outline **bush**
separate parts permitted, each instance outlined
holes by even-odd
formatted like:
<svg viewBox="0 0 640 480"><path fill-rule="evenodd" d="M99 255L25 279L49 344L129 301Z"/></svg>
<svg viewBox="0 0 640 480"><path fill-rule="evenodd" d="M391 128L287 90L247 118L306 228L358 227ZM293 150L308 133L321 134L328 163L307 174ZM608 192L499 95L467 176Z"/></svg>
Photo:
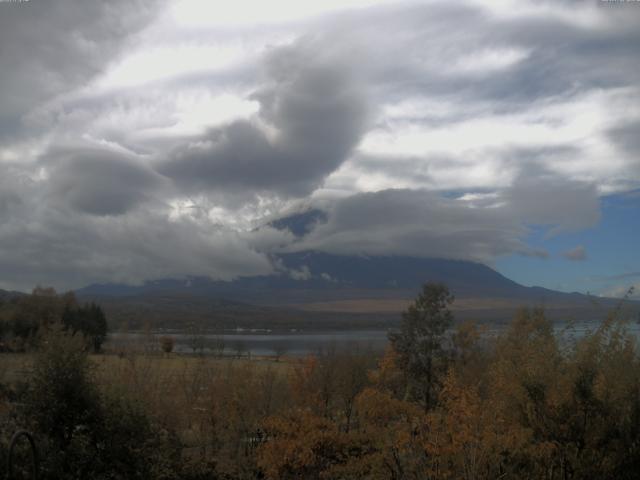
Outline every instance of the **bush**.
<svg viewBox="0 0 640 480"><path fill-rule="evenodd" d="M160 345L162 350L165 354L169 354L173 351L175 342L174 341L173 337L168 336L164 336L160 338Z"/></svg>
<svg viewBox="0 0 640 480"><path fill-rule="evenodd" d="M36 357L33 376L29 384L25 403L21 411L23 423L28 423L38 438L42 461L42 479L68 480L84 478L99 479L132 479L177 478L180 444L172 433L155 427L151 419L122 392L101 393L96 384L83 339L66 333L60 325L50 330L47 336L40 342L41 348Z"/></svg>

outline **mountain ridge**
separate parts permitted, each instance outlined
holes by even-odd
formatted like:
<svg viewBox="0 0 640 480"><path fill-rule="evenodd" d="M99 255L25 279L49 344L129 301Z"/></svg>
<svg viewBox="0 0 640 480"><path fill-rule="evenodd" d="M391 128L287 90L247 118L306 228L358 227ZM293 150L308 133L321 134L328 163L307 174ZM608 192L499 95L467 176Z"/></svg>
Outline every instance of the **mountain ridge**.
<svg viewBox="0 0 640 480"><path fill-rule="evenodd" d="M483 264L468 261L400 256L357 256L308 251L282 254L272 257L277 270L274 274L240 278L230 281L213 280L202 277L153 280L137 286L114 284L92 285L76 291L79 299L97 301L102 305L115 326L124 324L137 329L148 323L156 328L184 329L197 324L211 330L230 329L318 330L392 328L398 324L401 313L418 294L423 283L433 281L445 283L457 299L452 306L456 320L473 320L484 323L502 323L510 321L517 309L523 307L543 306L553 321L599 319L620 300L598 298L599 308L594 308L594 299L584 294L559 292L540 287L526 287L511 280ZM629 302L637 308L640 302Z"/></svg>
<svg viewBox="0 0 640 480"><path fill-rule="evenodd" d="M141 285L130 285L113 283L93 284L75 291L80 296L109 296L113 297L158 294L215 295L229 300L242 301L260 291L270 292L298 290L312 290L330 292L371 290L375 292L383 290L396 290L417 293L423 284L430 281L443 283L448 286L453 294L464 298L493 296L514 298L543 300L548 299L586 297L578 292L561 292L538 286L523 286L481 263L464 260L399 256L369 256L339 255L309 251L275 255L275 263L280 265L279 270L269 275L244 276L227 281L198 276L188 276L181 278L167 278L148 281ZM337 298L345 297L338 293Z"/></svg>
<svg viewBox="0 0 640 480"><path fill-rule="evenodd" d="M367 290L377 291L381 290L418 291L421 285L429 281L441 282L447 285L454 295L471 296L504 295L522 297L533 291L537 295L545 293L552 295L572 295L537 287L525 287L507 278L484 264L462 260L398 256L365 256L339 255L317 252L299 252L276 255L274 259L278 269L274 274L239 277L231 281L213 280L205 277L189 276L180 279L172 278L152 280L136 286L115 283L95 284L76 290L79 296L125 296L171 292L194 295L221 295L230 298L259 291L308 290L326 291Z"/></svg>

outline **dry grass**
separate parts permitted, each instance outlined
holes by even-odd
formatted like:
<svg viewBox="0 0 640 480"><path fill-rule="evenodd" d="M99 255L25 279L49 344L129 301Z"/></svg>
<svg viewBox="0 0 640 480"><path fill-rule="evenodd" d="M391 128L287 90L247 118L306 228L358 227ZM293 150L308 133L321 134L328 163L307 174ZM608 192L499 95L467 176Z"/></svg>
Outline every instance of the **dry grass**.
<svg viewBox="0 0 640 480"><path fill-rule="evenodd" d="M381 313L390 314L395 313L399 315L409 307L413 300L406 298L365 298L357 299L341 300L290 305L291 306L301 310L319 312L348 313ZM505 308L516 309L521 305L522 301L502 298L462 298L455 301L452 306L452 311L479 310L489 310Z"/></svg>
<svg viewBox="0 0 640 480"><path fill-rule="evenodd" d="M290 305L300 310L322 312L351 313L399 313L407 308L412 301L409 299L352 299L348 300L341 300L300 304Z"/></svg>
<svg viewBox="0 0 640 480"><path fill-rule="evenodd" d="M0 384L14 384L23 380L27 380L30 372L33 361L33 355L25 354L1 353L0 356Z"/></svg>
<svg viewBox="0 0 640 480"><path fill-rule="evenodd" d="M286 376L300 360L283 357L277 361L273 357L257 356L245 358L182 355L173 353L168 355L160 354L133 354L122 355L100 354L91 355L90 359L95 367L94 373L99 386L103 387L117 385L130 387L133 381L139 388L143 382L147 385L154 384L157 388L167 392L173 391L177 383L188 381L192 382L198 378L202 379L203 374L222 371L251 369L260 374L267 371L275 371L280 375ZM34 353L1 353L0 358L0 384L12 385L29 379L34 359Z"/></svg>

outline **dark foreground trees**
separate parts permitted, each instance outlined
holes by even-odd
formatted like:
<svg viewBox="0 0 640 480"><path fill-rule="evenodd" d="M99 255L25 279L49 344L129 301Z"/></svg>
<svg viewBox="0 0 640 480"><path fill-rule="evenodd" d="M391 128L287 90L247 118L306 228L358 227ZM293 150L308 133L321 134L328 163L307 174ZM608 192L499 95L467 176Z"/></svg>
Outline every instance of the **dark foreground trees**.
<svg viewBox="0 0 640 480"><path fill-rule="evenodd" d="M106 317L101 307L93 303L80 305L72 291L60 295L52 288L35 287L31 295L18 296L0 304L0 343L13 350L20 351L35 347L38 339L38 334L53 325L60 323L73 334L77 333L84 337L91 349L96 353L100 351L108 333L108 329Z"/></svg>
<svg viewBox="0 0 640 480"><path fill-rule="evenodd" d="M74 334L78 333L84 336L87 340L95 353L100 351L107 335L107 323L105 315L101 307L93 303L90 303L82 306L71 304L66 305L61 317L63 325Z"/></svg>

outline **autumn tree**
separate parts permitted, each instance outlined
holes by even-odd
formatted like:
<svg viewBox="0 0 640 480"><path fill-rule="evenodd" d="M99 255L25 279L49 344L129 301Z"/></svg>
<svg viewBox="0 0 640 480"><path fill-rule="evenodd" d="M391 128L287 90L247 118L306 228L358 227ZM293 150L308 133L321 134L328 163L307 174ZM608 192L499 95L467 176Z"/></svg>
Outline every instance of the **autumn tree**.
<svg viewBox="0 0 640 480"><path fill-rule="evenodd" d="M355 414L355 405L357 397L368 384L368 372L371 366L371 361L369 356L362 352L353 349L337 355L336 361L342 367L337 370L336 387L336 393L338 408L341 414L341 428L348 433L351 429L353 418Z"/></svg>
<svg viewBox="0 0 640 480"><path fill-rule="evenodd" d="M446 352L444 347L445 333L452 323L453 316L448 306L455 300L445 285L437 283L428 283L423 286L422 292L403 314L400 331L391 333L389 338L394 349L398 355L398 363L407 375L407 396L419 401L427 411L434 405L437 380L437 374L443 370L446 362Z"/></svg>

